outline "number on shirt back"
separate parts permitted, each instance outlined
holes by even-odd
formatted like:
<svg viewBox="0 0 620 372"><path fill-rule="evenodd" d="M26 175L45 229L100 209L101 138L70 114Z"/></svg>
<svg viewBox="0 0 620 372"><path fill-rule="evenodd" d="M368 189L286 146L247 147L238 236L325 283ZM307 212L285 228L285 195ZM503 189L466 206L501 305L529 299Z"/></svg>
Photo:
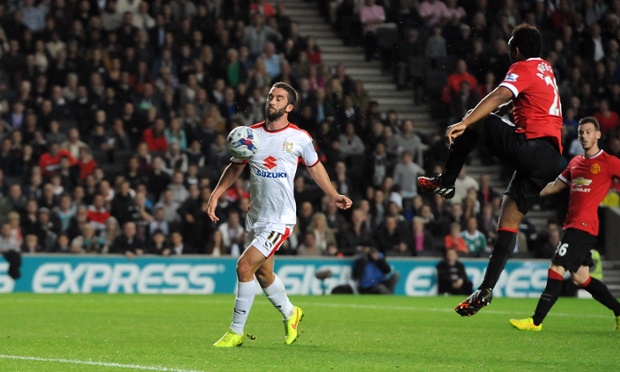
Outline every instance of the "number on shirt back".
<svg viewBox="0 0 620 372"><path fill-rule="evenodd" d="M548 114L556 116L561 116L561 104L560 100L559 91L555 79L548 75L544 79L547 86L551 86L553 88L554 96L553 102L549 109Z"/></svg>

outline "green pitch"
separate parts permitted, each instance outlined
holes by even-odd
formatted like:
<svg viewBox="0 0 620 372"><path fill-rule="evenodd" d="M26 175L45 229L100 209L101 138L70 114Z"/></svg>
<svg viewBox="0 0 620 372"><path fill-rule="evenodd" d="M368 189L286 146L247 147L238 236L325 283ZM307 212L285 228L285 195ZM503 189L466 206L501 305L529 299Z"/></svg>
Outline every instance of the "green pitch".
<svg viewBox="0 0 620 372"><path fill-rule="evenodd" d="M256 336L255 340L246 340L242 347L222 350L210 346L226 331L230 321L233 296L60 295L9 294L0 296L0 371L113 371L132 370L177 371L199 370L204 371L413 371L476 370L521 371L572 370L613 371L620 365L620 332L615 332L613 314L593 300L560 299L545 322L543 332L519 332L508 324L509 317L530 317L537 300L496 298L492 305L471 318L461 318L452 310L462 297L440 297L432 298L353 296L292 297L293 302L304 310L306 316L300 326L302 334L296 343L288 347L283 344L283 327L280 315L263 296L257 296L245 331Z"/></svg>

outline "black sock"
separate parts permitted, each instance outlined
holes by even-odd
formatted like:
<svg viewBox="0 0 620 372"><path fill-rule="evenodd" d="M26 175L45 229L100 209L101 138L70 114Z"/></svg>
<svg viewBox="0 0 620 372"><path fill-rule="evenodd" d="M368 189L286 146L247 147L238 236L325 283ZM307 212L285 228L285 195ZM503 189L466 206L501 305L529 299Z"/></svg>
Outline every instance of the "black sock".
<svg viewBox="0 0 620 372"><path fill-rule="evenodd" d="M498 231L498 236L485 273L484 279L478 289L485 289L483 288L493 289L497 282L504 268L507 261L511 256L516 244L517 236L517 230L499 228Z"/></svg>
<svg viewBox="0 0 620 372"><path fill-rule="evenodd" d="M609 309L613 311L615 316L620 316L620 303L611 293L606 285L597 279L590 277L583 287L587 291L591 294L593 298L605 306Z"/></svg>
<svg viewBox="0 0 620 372"><path fill-rule="evenodd" d="M442 181L445 186L453 185L467 159L477 140L477 135L472 129L466 129L461 136L456 138L450 147L447 158L444 171L442 174Z"/></svg>
<svg viewBox="0 0 620 372"><path fill-rule="evenodd" d="M533 316L533 321L535 325L540 325L557 300L561 292L563 279L561 275L550 269L548 271L548 277L547 284L539 300Z"/></svg>

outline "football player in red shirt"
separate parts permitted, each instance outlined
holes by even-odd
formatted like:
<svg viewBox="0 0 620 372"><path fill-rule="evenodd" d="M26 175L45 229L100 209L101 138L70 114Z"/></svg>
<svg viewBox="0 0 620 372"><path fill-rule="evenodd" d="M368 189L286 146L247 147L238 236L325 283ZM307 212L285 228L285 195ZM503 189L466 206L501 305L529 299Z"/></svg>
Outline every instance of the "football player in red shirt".
<svg viewBox="0 0 620 372"><path fill-rule="evenodd" d="M579 120L578 135L585 154L573 158L564 171L541 191L540 196L552 195L570 187L569 207L564 224L564 235L553 257L548 273L547 284L540 298L533 317L524 319L511 319L510 322L516 329L538 331L542 329L542 322L558 298L561 291L563 276L566 271L570 271L573 282L587 291L598 301L614 312L616 319L615 329L620 331L620 303L610 292L606 285L597 279L590 277L589 267L593 265L591 250L596 248L599 225L597 209L609 190L613 178L620 178L620 159L606 153L598 147L597 141L601 136L600 125L594 117L587 117Z"/></svg>
<svg viewBox="0 0 620 372"><path fill-rule="evenodd" d="M462 316L472 316L492 301L492 291L516 244L519 223L531 207L538 201L540 191L560 172L562 115L559 93L552 67L548 62L540 58L542 51L542 40L539 30L530 25L522 24L514 28L509 44L510 57L513 63L502 82L459 122L448 127L446 134L450 147L443 174L432 177L418 177L418 184L422 190L432 191L448 199L454 196L454 183L471 150L479 138L489 151L512 166L515 170L502 202L497 239L483 280L477 291L457 306L455 310ZM500 117L511 108L514 119L514 125Z"/></svg>

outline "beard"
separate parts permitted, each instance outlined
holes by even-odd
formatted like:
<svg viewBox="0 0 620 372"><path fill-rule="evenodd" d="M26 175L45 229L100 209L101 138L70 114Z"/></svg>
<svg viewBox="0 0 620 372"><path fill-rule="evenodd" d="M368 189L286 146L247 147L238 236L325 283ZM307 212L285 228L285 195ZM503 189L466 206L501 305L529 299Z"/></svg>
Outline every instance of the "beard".
<svg viewBox="0 0 620 372"><path fill-rule="evenodd" d="M265 108L265 115L268 121L275 121L282 117L285 113L285 107L280 110L275 110L271 112L269 112L269 108L268 104Z"/></svg>

